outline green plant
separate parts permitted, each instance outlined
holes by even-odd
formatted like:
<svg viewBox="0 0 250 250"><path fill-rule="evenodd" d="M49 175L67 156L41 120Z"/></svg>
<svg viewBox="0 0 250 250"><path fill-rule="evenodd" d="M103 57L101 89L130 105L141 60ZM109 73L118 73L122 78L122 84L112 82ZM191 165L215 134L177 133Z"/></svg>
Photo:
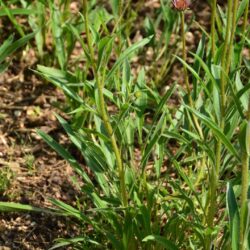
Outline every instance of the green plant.
<svg viewBox="0 0 250 250"><path fill-rule="evenodd" d="M24 163L26 167L27 167L29 171L33 171L35 167L34 162L35 164L35 156L32 154L28 154L24 156L24 161L25 161Z"/></svg>
<svg viewBox="0 0 250 250"><path fill-rule="evenodd" d="M49 135L38 129L38 134L60 155L71 165L82 181L81 192L75 207L54 199L50 200L58 209L52 211L58 214L71 217L76 221L81 229L81 236L71 239L61 239L52 249L70 245L80 249L215 249L226 249L241 250L249 248L249 210L247 205L249 184L249 95L250 83L248 78L249 62L242 55L243 48L249 48L248 10L249 0L237 1L228 0L226 7L222 9L215 0L211 1L212 12L210 33L200 30L202 35L195 52L188 51L185 36L189 27L186 23L185 11L178 12L171 9L169 1L162 0L157 21L147 17L144 21L145 38L132 44L130 37L133 30L131 23L138 16L136 12L143 4L142 0L133 5L132 1L110 1L107 9L94 1L82 0L82 14L76 15L72 20L69 13L69 1L49 2L38 1L33 4L43 4L43 11L48 8L50 15L48 22L52 33L54 54L60 69L46 65L38 65L36 73L62 90L66 97L66 107L67 119L57 115L56 116L72 144L82 155L91 175L88 175L81 163ZM171 65L176 59L182 63L184 86L174 83L161 96L159 88L169 74ZM153 61L148 73L143 66L136 66L130 63L133 57L141 57L149 47L153 52ZM76 41L81 44L80 58L83 63L82 67L70 68L76 64L68 64L72 48ZM175 45L169 46L170 36L174 33L177 38L180 30L181 56ZM15 204L1 203L0 209L13 211ZM178 95L178 103L172 108L170 104L174 95ZM165 28L159 39L155 37L161 26ZM32 210L32 207L19 206L17 210ZM170 48L177 56L171 57L168 53ZM167 59L158 69L159 60ZM244 20L242 27L238 26L240 19ZM192 57L193 63L188 62L187 57ZM41 42L39 52L43 55ZM41 27L38 21L34 27ZM181 21L178 27L178 15Z"/></svg>
<svg viewBox="0 0 250 250"><path fill-rule="evenodd" d="M222 201L224 197L217 193L221 188L221 178L230 164L230 161L225 162L226 154L223 145L234 155L240 165L240 155L233 144L236 145L235 141L231 144L232 137L236 130L236 124L240 125L244 117L243 113L245 109L246 105L243 107L238 96L234 93L237 84L241 84L239 73L235 67L235 61L240 52L234 48L234 57L232 57L235 38L236 20L237 14L239 19L239 11L236 13L238 2L234 2L228 1L227 12L226 18L227 22L223 44L219 50L216 50L215 43L215 33L214 29L215 15L215 10L213 10L212 19L212 26L211 37L212 45L213 63L209 64L209 61L203 62L199 55L192 54L199 62L206 75L204 84L197 73L184 62L185 56L182 62L196 78L200 80L202 85L201 89L206 94L201 99L197 99L200 103L199 105L201 114L194 109L195 106L197 110L197 102L193 104L189 101L186 108L198 117L202 123L206 125L203 129L205 137L200 139L205 143L209 143L210 147L215 149L215 153L203 147L208 157L206 165L209 171L207 201L205 207L205 216L204 225L208 225L208 229L205 235L205 248L210 249L212 244L222 247L226 245L225 240L218 244L215 240L220 230L220 220L224 218L223 214L216 216L217 226L215 226L215 216L217 213L216 208ZM243 163L244 172L242 176L243 180L242 184L246 182L248 167ZM242 239L237 238L237 248L244 243ZM232 100L229 104L230 96L236 105L232 113ZM212 142L207 129L207 127L213 133ZM247 188L244 188L244 194L243 199L246 199L246 192ZM241 223L245 225L243 217L241 215ZM243 153L243 159L247 162L249 161L248 156L246 160ZM247 100L249 98L247 93L244 94ZM239 233L239 228L233 231ZM194 128L195 124L190 120ZM247 136L245 136L243 140L247 140ZM208 105L211 99L211 106ZM215 8L215 3L211 6ZM240 11L242 16L244 11ZM232 84L236 81L236 86ZM214 106L214 110L210 109ZM230 132L227 131L230 127ZM244 184L245 187L249 185Z"/></svg>
<svg viewBox="0 0 250 250"><path fill-rule="evenodd" d="M223 131L225 127L225 120L226 98L226 87L227 81L225 73L226 71L226 62L230 59L226 56L230 54L230 49L228 52L228 44L231 44L230 35L231 26L230 21L231 23L232 1L230 0L228 2L227 22L225 40L223 45L223 49L221 61L220 87L220 99L221 97L220 106L220 116L217 122L221 131ZM217 203L216 200L219 177L221 169L221 160L222 142L221 138L218 138L216 144L216 148L215 165L211 172L211 184L210 195L209 200L210 198L210 203L208 206L208 213L207 217L208 217L207 222L209 227L212 228L214 227L214 218L216 211L216 207ZM207 249L211 248L210 247L211 238L208 240ZM231 37L232 40L235 37ZM211 39L214 40L214 37Z"/></svg>
<svg viewBox="0 0 250 250"><path fill-rule="evenodd" d="M214 59L215 58L216 44L215 45L216 41L216 31L215 26L216 12L217 2L216 0L212 0L211 7L212 8L211 13L211 51L212 59Z"/></svg>
<svg viewBox="0 0 250 250"><path fill-rule="evenodd" d="M6 59L10 56L17 50L21 47L25 45L30 39L34 37L35 33L31 33L15 41L14 40L14 36L12 35L7 39L6 39L0 47L0 73L3 73L8 67L11 61Z"/></svg>
<svg viewBox="0 0 250 250"><path fill-rule="evenodd" d="M13 173L9 167L1 167L0 176L0 192L1 196L5 191L7 191L11 184L12 179L13 177Z"/></svg>

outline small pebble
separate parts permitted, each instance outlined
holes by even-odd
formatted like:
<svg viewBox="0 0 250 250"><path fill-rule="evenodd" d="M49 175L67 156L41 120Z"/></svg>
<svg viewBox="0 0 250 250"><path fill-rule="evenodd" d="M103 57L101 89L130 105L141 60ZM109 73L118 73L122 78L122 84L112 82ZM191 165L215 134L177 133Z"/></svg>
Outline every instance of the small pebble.
<svg viewBox="0 0 250 250"><path fill-rule="evenodd" d="M22 113L20 110L16 110L15 109L14 114L16 117L20 117Z"/></svg>

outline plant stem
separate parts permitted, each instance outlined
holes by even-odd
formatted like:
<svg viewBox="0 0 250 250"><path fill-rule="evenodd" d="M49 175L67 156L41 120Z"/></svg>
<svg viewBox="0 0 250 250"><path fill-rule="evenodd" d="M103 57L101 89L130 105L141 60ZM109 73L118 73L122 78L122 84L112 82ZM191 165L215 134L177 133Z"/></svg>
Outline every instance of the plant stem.
<svg viewBox="0 0 250 250"><path fill-rule="evenodd" d="M240 240L239 247L240 250L244 250L246 247L244 244L245 225L244 221L245 217L248 192L248 188L249 170L249 156L246 150L243 152L242 159L242 183L241 198L240 219ZM243 48L245 41L245 34L248 22L249 5L249 1L247 1L246 9L245 10L244 14L242 32L241 32L243 36L242 43L242 48ZM248 125L249 127L250 119L250 98L249 100L248 107L248 111L246 115L246 119L248 123L247 127ZM242 62L242 54L241 52L240 59L240 65ZM248 138L245 139L248 140Z"/></svg>
<svg viewBox="0 0 250 250"><path fill-rule="evenodd" d="M121 17L122 15L122 14L123 0L119 0L118 12L118 16Z"/></svg>
<svg viewBox="0 0 250 250"><path fill-rule="evenodd" d="M233 53L233 46L235 34L237 23L237 19L236 21L237 15L237 11L239 3L239 0L234 0L233 3L233 8L232 23L230 39L228 53L227 61L225 70L226 74L228 74L230 69L232 53Z"/></svg>
<svg viewBox="0 0 250 250"><path fill-rule="evenodd" d="M182 46L182 57L183 61L187 61L186 47L185 32L185 20L184 13L182 10L181 15L181 28ZM185 84L187 91L189 105L193 108L194 108L194 105L193 100L191 94L191 90L189 82L187 69L185 65L184 66L184 78ZM202 140L204 138L203 135L203 133L198 121L195 115L192 115L192 117L195 127L199 134Z"/></svg>
<svg viewBox="0 0 250 250"><path fill-rule="evenodd" d="M185 31L185 20L184 13L182 10L181 15L181 27L182 43L182 57L185 62L186 62L187 58L186 52L186 48ZM193 104L193 101L191 97L191 91L189 83L188 75L186 66L184 64L184 78L186 87L188 94L189 102Z"/></svg>
<svg viewBox="0 0 250 250"><path fill-rule="evenodd" d="M83 0L83 8L85 23L85 29L87 40L88 47L90 55L91 61L92 66L95 78L98 91L100 109L99 111L103 121L106 131L110 137L111 143L116 159L117 166L118 168L118 172L120 183L120 187L122 202L123 206L127 207L128 203L125 183L125 172L123 164L121 157L120 151L118 147L114 133L114 132L111 125L109 116L107 112L107 108L105 103L103 91L104 86L100 78L100 75L97 69L94 55L94 51L93 47L91 43L91 37L89 31L89 23L87 7L87 0Z"/></svg>
<svg viewBox="0 0 250 250"><path fill-rule="evenodd" d="M244 14L243 23L243 29L242 30L244 36L246 29L248 22L249 7L249 3L250 1L247 1L247 2Z"/></svg>
<svg viewBox="0 0 250 250"><path fill-rule="evenodd" d="M220 168L221 162L221 156L222 142L218 137L216 144L216 160L215 165L212 170L210 184L210 189L208 198L209 200L209 205L207 213L207 224L212 230L214 226L214 219L216 210L217 200L217 189L219 181ZM231 22L231 18L232 0L228 0L227 23L226 30L226 34L223 49L221 63L222 70L221 71L221 82L220 86L221 88L220 92L221 100L220 106L221 112L221 119L222 120L218 121L221 131L225 130L224 129L225 123L225 118L226 96L226 77L225 73L226 69L226 62L228 50L228 45L230 36ZM206 242L206 249L209 249L212 241L211 235L208 235Z"/></svg>
<svg viewBox="0 0 250 250"><path fill-rule="evenodd" d="M249 6L249 4L250 0L249 2L248 0L247 2L244 14L242 29L241 33L243 36L242 42L242 46L241 49L242 49L245 43L246 37L246 30L248 23ZM242 62L242 54L241 52L240 59L240 66Z"/></svg>
<svg viewBox="0 0 250 250"><path fill-rule="evenodd" d="M186 47L185 32L185 18L183 10L181 13L181 27L182 47L182 57L183 61L187 61ZM187 91L189 105L193 108L195 108L192 97L191 92L191 90L189 82L187 69L185 65L184 66L184 78L185 84ZM202 129L200 126L200 125L196 116L192 113L191 115L195 128L197 131L202 141L204 138L204 137ZM205 152L203 155L202 162L199 174L198 175L197 182L196 180L195 186L197 186L204 175L205 163Z"/></svg>
<svg viewBox="0 0 250 250"><path fill-rule="evenodd" d="M212 1L212 6L211 21L211 48L212 58L214 61L215 55L215 38L216 40L215 35L215 23L216 11L216 7L217 1L215 0Z"/></svg>
<svg viewBox="0 0 250 250"><path fill-rule="evenodd" d="M240 236L239 249L243 250L247 247L244 245L245 225L244 221L245 217L248 192L248 188L249 170L249 157L248 153L244 150L242 157L242 183L241 198L240 219ZM242 48L243 48L245 41L245 33L248 22L249 2L248 0L246 7L244 15L242 31L243 38L242 41ZM248 111L246 115L246 117L248 124L247 126L249 126L250 120L250 98L249 100L248 107ZM240 59L240 66L242 62L242 54L241 52ZM248 140L248 138L245 139Z"/></svg>
<svg viewBox="0 0 250 250"><path fill-rule="evenodd" d="M245 250L246 248L244 243L245 225L245 218L247 202L248 184L248 175L249 161L249 157L247 153L245 152L244 151L242 158L242 184L241 199L240 218L240 245L240 250Z"/></svg>
<svg viewBox="0 0 250 250"><path fill-rule="evenodd" d="M226 34L223 49L221 63L221 69L222 67L221 74L221 116L223 119L224 122L225 105L226 99L225 91L227 82L226 79L226 74L227 64L231 65L230 64L231 57L228 56L228 59L227 56L229 52L230 54L230 45L233 40L234 40L234 36L230 36L231 27L232 9L232 0L228 0L228 4L227 21Z"/></svg>
<svg viewBox="0 0 250 250"><path fill-rule="evenodd" d="M122 33L121 26L123 18L123 0L119 0L118 10L118 14L116 22L117 27L118 31L118 40L117 53L117 57L118 59L120 55L122 50ZM117 75L116 79L117 79L116 87L118 91L121 91L120 76L120 67L117 71L116 75Z"/></svg>
<svg viewBox="0 0 250 250"><path fill-rule="evenodd" d="M211 46L212 60L214 60L215 56L215 28L216 14L216 10L217 0L212 0L212 4L211 23ZM201 170L198 176L196 183L196 185L199 184L200 180L203 178L205 165L205 156L202 158L201 169ZM205 155L205 153L203 154Z"/></svg>
<svg viewBox="0 0 250 250"><path fill-rule="evenodd" d="M248 188L249 170L249 155L247 151L248 150L244 150L242 157L242 182L241 199L240 218L240 250L242 250L246 249L246 247L244 243L245 227L245 217L247 205ZM250 100L249 98L248 109L246 116L246 119L248 123L247 126L247 130L250 130ZM247 132L246 135L246 141L247 142L249 139L247 136L249 136L249 132ZM249 147L249 143L246 143L248 148Z"/></svg>
<svg viewBox="0 0 250 250"><path fill-rule="evenodd" d="M121 30L119 30L121 25L120 24L123 18L124 13L126 9L128 6L127 4L126 7L125 6L123 10L123 1L121 0L119 0L118 11L117 16L114 27L112 31L112 35L113 34L118 30L119 31Z"/></svg>
<svg viewBox="0 0 250 250"><path fill-rule="evenodd" d="M69 16L70 12L70 6L71 0L66 0L64 4L64 8L63 12L64 10L64 15L63 16L65 21Z"/></svg>

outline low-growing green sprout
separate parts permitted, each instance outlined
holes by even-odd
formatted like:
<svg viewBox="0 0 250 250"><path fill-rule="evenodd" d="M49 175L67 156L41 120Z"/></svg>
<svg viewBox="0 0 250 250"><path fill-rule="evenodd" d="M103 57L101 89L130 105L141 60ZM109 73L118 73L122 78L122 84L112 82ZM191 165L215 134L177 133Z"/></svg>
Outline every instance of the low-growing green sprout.
<svg viewBox="0 0 250 250"><path fill-rule="evenodd" d="M6 191L7 191L11 184L11 182L13 178L13 171L7 166L5 167L0 167L0 196Z"/></svg>

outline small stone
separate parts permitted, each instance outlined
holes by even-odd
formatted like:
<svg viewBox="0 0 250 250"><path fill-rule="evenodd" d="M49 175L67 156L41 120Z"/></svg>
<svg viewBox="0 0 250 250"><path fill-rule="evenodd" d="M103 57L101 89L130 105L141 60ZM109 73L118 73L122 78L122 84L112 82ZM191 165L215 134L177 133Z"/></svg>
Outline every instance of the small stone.
<svg viewBox="0 0 250 250"><path fill-rule="evenodd" d="M186 39L186 42L189 44L194 44L194 36L192 32L186 32L186 37L185 35Z"/></svg>
<svg viewBox="0 0 250 250"><path fill-rule="evenodd" d="M6 246L0 246L0 250L10 250L12 249Z"/></svg>
<svg viewBox="0 0 250 250"><path fill-rule="evenodd" d="M36 222L31 222L30 226L34 227L35 225L36 227Z"/></svg>
<svg viewBox="0 0 250 250"><path fill-rule="evenodd" d="M14 114L16 117L20 117L22 113L20 110L16 110L15 109Z"/></svg>

